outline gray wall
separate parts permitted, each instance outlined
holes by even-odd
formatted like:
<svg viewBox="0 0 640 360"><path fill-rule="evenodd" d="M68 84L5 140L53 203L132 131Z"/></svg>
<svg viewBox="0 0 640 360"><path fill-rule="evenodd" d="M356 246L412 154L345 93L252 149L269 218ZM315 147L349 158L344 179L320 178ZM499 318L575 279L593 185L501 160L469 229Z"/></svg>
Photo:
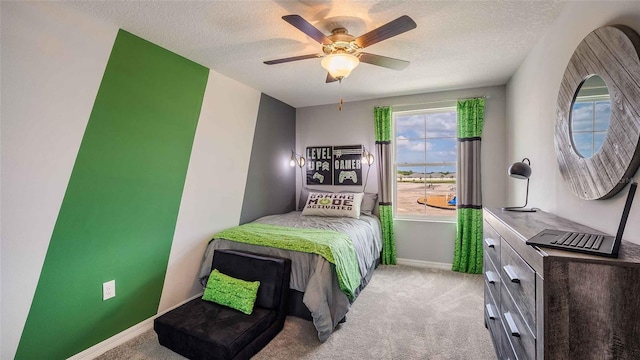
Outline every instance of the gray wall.
<svg viewBox="0 0 640 360"><path fill-rule="evenodd" d="M345 103L342 111L338 111L337 105L329 105L301 108L296 109L296 147L300 153L308 146L319 145L338 145L363 144L371 150L375 150L373 107L378 106L431 105L438 102L460 98L485 95L491 97L486 101L484 132L482 142L482 184L484 204L488 206L504 206L506 201L505 189L507 184L505 151L506 147L505 128L505 86L491 87L396 97ZM442 222L406 220L394 220L398 258L403 259L449 264L452 262L456 228L455 222ZM378 192L377 163L372 166L366 192ZM298 194L300 189L300 177L298 173L296 183ZM333 189L329 186L313 187L323 189ZM333 187L335 189L344 190L343 187Z"/></svg>
<svg viewBox="0 0 640 360"><path fill-rule="evenodd" d="M295 210L294 175L296 168L290 166L291 151L295 145L295 119L296 113L294 108L282 102L262 93L260 100L245 191L240 219L240 224L254 220L262 216L287 212Z"/></svg>
<svg viewBox="0 0 640 360"><path fill-rule="evenodd" d="M597 28L605 25L622 24L633 28L636 32L640 32L640 3L636 1L622 2L605 2L569 2L545 35L527 57L507 85L507 125L509 162L526 157L530 158L532 170L530 196L530 205L535 206L547 211L611 234L616 233L628 187L611 199L586 201L575 196L564 182L557 165L554 144L554 134L555 112L558 92L562 77L569 60L575 49L585 36ZM640 244L640 201L636 200L631 210L624 238ZM525 197L524 181L511 181L508 188L508 196L511 202L518 203Z"/></svg>

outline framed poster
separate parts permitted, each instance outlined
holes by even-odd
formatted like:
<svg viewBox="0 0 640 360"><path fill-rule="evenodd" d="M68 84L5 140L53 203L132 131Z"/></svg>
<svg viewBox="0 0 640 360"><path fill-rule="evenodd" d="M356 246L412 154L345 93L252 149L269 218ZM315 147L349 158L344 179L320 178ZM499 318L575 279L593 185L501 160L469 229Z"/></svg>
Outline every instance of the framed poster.
<svg viewBox="0 0 640 360"><path fill-rule="evenodd" d="M362 185L362 166L361 159L363 150L362 145L348 145L346 146L315 146L306 148L306 156L307 160L306 165L306 183L309 185Z"/></svg>
<svg viewBox="0 0 640 360"><path fill-rule="evenodd" d="M306 170L307 170L306 174L307 184L324 185L332 185L333 172L332 161L332 146L319 146L317 147L306 147Z"/></svg>
<svg viewBox="0 0 640 360"><path fill-rule="evenodd" d="M333 146L333 162L334 168L333 185L362 185L362 145L351 145L349 146Z"/></svg>

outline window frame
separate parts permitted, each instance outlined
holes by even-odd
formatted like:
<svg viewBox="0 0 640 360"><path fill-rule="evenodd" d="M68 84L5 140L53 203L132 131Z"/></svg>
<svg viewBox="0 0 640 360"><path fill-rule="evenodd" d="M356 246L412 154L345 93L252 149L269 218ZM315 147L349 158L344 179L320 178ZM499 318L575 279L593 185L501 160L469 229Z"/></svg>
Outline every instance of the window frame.
<svg viewBox="0 0 640 360"><path fill-rule="evenodd" d="M426 158L427 152L425 147L425 163L397 163L397 156L398 152L397 147L397 117L421 114L429 114L449 112L457 112L456 101L448 102L439 106L414 108L405 110L401 109L396 110L392 110L391 140L392 139L391 155L393 163L392 195L393 207L393 219L407 221L432 222L453 223L457 223L457 209L452 211L453 215L449 216L420 215L416 214L397 214L398 195L397 176L399 167L420 166L428 167L433 166L454 165L456 169L456 197L458 184L457 157L455 162L428 163ZM427 137L425 128L425 139L451 139L451 137ZM456 121L456 136L452 138L456 140L456 154L458 149L457 126L457 119Z"/></svg>

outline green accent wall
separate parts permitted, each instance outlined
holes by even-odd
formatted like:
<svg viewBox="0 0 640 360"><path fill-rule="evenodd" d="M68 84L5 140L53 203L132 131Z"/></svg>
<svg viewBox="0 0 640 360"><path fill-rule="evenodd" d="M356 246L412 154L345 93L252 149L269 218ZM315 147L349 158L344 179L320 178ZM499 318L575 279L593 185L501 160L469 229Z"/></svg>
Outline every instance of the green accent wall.
<svg viewBox="0 0 640 360"><path fill-rule="evenodd" d="M55 226L35 293L17 351L16 359L57 359L66 358L86 349L156 314L161 294L192 146L208 76L208 69L120 29L115 42L84 135ZM102 301L102 282L116 280L116 298Z"/></svg>

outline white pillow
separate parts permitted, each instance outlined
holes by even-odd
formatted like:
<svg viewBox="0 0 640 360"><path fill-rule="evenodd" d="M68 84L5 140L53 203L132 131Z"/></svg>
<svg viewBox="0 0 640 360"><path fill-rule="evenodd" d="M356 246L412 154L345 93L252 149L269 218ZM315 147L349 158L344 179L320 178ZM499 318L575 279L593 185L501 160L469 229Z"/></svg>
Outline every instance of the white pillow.
<svg viewBox="0 0 640 360"><path fill-rule="evenodd" d="M326 193L332 193L332 191L328 191L315 189L311 189L306 187L303 187L300 194L298 209L302 210L305 206L308 199L308 196L310 192Z"/></svg>
<svg viewBox="0 0 640 360"><path fill-rule="evenodd" d="M372 215L376 205L377 205L378 194L376 193L366 193L365 191L363 198L361 206L361 214L370 215ZM341 191L341 193L351 193L351 191Z"/></svg>
<svg viewBox="0 0 640 360"><path fill-rule="evenodd" d="M349 217L359 219L361 205L364 193L326 193L310 192L306 203L302 211L302 215L310 215L332 217Z"/></svg>

